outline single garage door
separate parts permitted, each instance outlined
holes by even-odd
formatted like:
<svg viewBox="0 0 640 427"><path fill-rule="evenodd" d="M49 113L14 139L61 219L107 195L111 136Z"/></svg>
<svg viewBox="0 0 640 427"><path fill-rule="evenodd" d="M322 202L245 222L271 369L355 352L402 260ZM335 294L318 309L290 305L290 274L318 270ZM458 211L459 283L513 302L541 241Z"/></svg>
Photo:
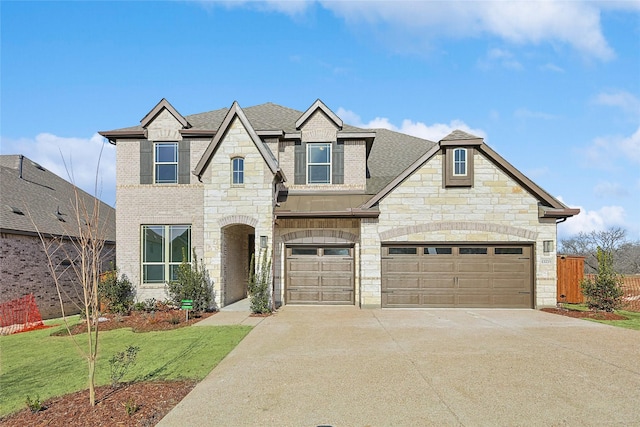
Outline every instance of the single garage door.
<svg viewBox="0 0 640 427"><path fill-rule="evenodd" d="M491 245L382 245L382 307L477 307L500 308L533 308L533 292L531 246Z"/></svg>
<svg viewBox="0 0 640 427"><path fill-rule="evenodd" d="M285 302L291 304L354 304L354 268L353 247L335 247L306 246L302 247L286 247L286 295Z"/></svg>

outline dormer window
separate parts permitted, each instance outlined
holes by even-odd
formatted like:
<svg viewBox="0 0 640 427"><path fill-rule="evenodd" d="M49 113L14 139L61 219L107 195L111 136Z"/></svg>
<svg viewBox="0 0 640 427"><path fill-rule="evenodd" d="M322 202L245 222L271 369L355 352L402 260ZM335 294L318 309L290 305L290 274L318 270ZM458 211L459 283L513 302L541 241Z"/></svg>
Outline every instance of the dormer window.
<svg viewBox="0 0 640 427"><path fill-rule="evenodd" d="M240 157L232 158L232 185L240 185L244 184L244 159Z"/></svg>
<svg viewBox="0 0 640 427"><path fill-rule="evenodd" d="M453 176L467 176L467 149L463 148L457 148L453 150Z"/></svg>
<svg viewBox="0 0 640 427"><path fill-rule="evenodd" d="M474 147L454 147L445 146L443 151L444 155L443 159L444 167L444 187L472 187L474 179L473 158L475 150Z"/></svg>
<svg viewBox="0 0 640 427"><path fill-rule="evenodd" d="M309 143L307 146L307 184L331 184L331 143Z"/></svg>
<svg viewBox="0 0 640 427"><path fill-rule="evenodd" d="M178 183L178 143L156 143L155 146L154 169L155 175L155 183L161 184L174 183Z"/></svg>

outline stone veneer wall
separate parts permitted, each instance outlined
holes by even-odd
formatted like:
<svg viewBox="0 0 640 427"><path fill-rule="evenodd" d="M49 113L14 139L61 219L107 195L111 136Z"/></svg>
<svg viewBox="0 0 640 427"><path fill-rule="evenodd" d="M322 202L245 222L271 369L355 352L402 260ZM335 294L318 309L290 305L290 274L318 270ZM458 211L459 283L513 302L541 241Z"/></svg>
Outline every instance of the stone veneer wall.
<svg viewBox="0 0 640 427"><path fill-rule="evenodd" d="M544 253L542 241L547 240L556 241L556 225L554 219L538 219L538 202L535 198L477 151L474 158L475 181L473 188L442 188L442 154L436 155L380 202L380 216L376 219L363 219L361 237L362 248L361 255L362 268L361 289L361 301L363 306L381 306L381 270L380 257L381 243L411 241L422 242L512 242L533 243L534 250L535 303L537 307L552 306L556 304L556 253Z"/></svg>
<svg viewBox="0 0 640 427"><path fill-rule="evenodd" d="M274 177L265 161L239 119L234 118L203 175L204 189L204 259L214 284L217 304L221 307L227 304L223 299L225 282L224 284L223 264L240 262L244 264L246 260L224 259L221 228L237 224L242 224L253 227L256 238L255 254L259 254L259 244L260 236L267 236L269 248L272 248L272 224ZM231 159L235 157L244 157L244 185L231 185Z"/></svg>
<svg viewBox="0 0 640 427"><path fill-rule="evenodd" d="M54 280L48 266L48 261L39 237L19 234L2 233L0 237L0 302L5 302L22 297L31 293L35 296L36 303L44 320L62 316L59 299ZM59 281L62 291L65 310L65 315L78 314L82 305L82 288L77 277L70 271L64 273L60 272ZM105 245L103 252L103 265L105 269L109 268L115 257L115 245ZM75 250L69 242L64 251L58 251L53 256L54 263L58 264L67 258L63 255L66 251L70 253Z"/></svg>

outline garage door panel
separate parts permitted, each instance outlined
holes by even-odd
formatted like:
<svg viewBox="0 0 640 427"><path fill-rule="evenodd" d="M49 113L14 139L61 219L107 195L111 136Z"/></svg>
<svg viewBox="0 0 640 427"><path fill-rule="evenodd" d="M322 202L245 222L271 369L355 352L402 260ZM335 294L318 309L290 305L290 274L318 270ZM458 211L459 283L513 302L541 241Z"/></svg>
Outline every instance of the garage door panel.
<svg viewBox="0 0 640 427"><path fill-rule="evenodd" d="M488 278L468 277L459 277L457 285L461 289L481 289L486 290L491 288L492 280Z"/></svg>
<svg viewBox="0 0 640 427"><path fill-rule="evenodd" d="M416 293L406 293L394 292L393 294L389 294L383 295L383 302L386 298L386 306L390 307L394 306L399 307L416 307L420 306L421 301L420 294Z"/></svg>
<svg viewBox="0 0 640 427"><path fill-rule="evenodd" d="M388 288L396 290L409 289L416 289L420 288L420 276L414 276L412 277L407 277L401 278L399 277L395 278L391 277L387 279Z"/></svg>
<svg viewBox="0 0 640 427"><path fill-rule="evenodd" d="M320 287L320 276L307 276L291 275L289 283L290 283L290 287L294 288L301 287Z"/></svg>
<svg viewBox="0 0 640 427"><path fill-rule="evenodd" d="M387 255L382 261L382 307L488 307L531 308L533 304L533 288L531 250L531 246L481 244L477 245L422 245L418 244L403 244L392 252L393 245L383 246L383 254ZM421 267L419 272L409 267L417 264Z"/></svg>
<svg viewBox="0 0 640 427"><path fill-rule="evenodd" d="M414 273L420 272L420 266L419 262L415 261L410 261L404 262L400 261L392 262L388 262L387 260L383 260L383 265L386 265L387 271L391 273L401 273L416 272Z"/></svg>
<svg viewBox="0 0 640 427"><path fill-rule="evenodd" d="M526 272L529 268L529 263L517 262L508 263L504 262L493 262L493 271L497 273L508 273L512 272L517 273L522 273Z"/></svg>
<svg viewBox="0 0 640 427"><path fill-rule="evenodd" d="M285 299L286 303L301 304L353 304L355 295L354 280L354 263L352 255L353 248L343 247L301 246L299 247L286 247L286 264Z"/></svg>
<svg viewBox="0 0 640 427"><path fill-rule="evenodd" d="M455 282L453 277L446 278L428 278L426 277L422 279L422 288L427 289L449 289L454 288Z"/></svg>
<svg viewBox="0 0 640 427"><path fill-rule="evenodd" d="M452 260L448 261L432 260L428 260L421 263L422 268L421 269L422 272L441 273L449 273L455 271L455 262Z"/></svg>
<svg viewBox="0 0 640 427"><path fill-rule="evenodd" d="M296 259L294 260L289 260L288 265L290 272L321 272L321 263L316 260L302 260Z"/></svg>
<svg viewBox="0 0 640 427"><path fill-rule="evenodd" d="M350 273L353 267L353 263L349 260L344 262L343 260L339 261L332 260L332 261L322 261L321 272L346 272Z"/></svg>
<svg viewBox="0 0 640 427"><path fill-rule="evenodd" d="M467 262L467 260L462 260L462 259L458 261L458 271L462 273L486 273L491 272L491 264L484 262L477 261L471 262Z"/></svg>
<svg viewBox="0 0 640 427"><path fill-rule="evenodd" d="M321 296L320 292L315 291L288 290L289 298L296 301L296 303L316 303L321 301L320 295Z"/></svg>
<svg viewBox="0 0 640 427"><path fill-rule="evenodd" d="M530 291L530 283L522 278L500 278L498 279L494 279L493 288L496 289L512 289L526 291Z"/></svg>
<svg viewBox="0 0 640 427"><path fill-rule="evenodd" d="M332 277L330 276L320 276L319 279L319 285L323 288L334 288L347 289L351 291L353 287L353 282L351 278L342 276L343 277L337 276Z"/></svg>
<svg viewBox="0 0 640 427"><path fill-rule="evenodd" d="M434 307L432 308L441 307L450 307L455 305L455 296L451 294L430 293L428 294L423 294L422 296L421 305L427 307Z"/></svg>
<svg viewBox="0 0 640 427"><path fill-rule="evenodd" d="M339 303L346 303L350 304L353 298L352 292L345 292L341 290L336 291L322 291L321 294L322 302Z"/></svg>

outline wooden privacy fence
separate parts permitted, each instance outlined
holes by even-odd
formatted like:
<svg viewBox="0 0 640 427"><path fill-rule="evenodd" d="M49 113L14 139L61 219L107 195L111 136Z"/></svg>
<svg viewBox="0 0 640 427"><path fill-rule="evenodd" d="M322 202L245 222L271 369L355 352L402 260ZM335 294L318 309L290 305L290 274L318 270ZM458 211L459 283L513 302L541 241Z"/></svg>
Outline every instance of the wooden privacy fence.
<svg viewBox="0 0 640 427"><path fill-rule="evenodd" d="M557 302L564 303L580 303L584 302L584 297L581 292L580 283L585 277L595 277L595 275L584 275L584 261L585 257L579 256L557 255ZM624 293L622 300L622 309L640 312L640 275L629 275L624 277L622 288Z"/></svg>
<svg viewBox="0 0 640 427"><path fill-rule="evenodd" d="M580 288L580 283L584 276L584 261L585 257L579 256L557 255L557 301L564 303L581 303L585 301Z"/></svg>

